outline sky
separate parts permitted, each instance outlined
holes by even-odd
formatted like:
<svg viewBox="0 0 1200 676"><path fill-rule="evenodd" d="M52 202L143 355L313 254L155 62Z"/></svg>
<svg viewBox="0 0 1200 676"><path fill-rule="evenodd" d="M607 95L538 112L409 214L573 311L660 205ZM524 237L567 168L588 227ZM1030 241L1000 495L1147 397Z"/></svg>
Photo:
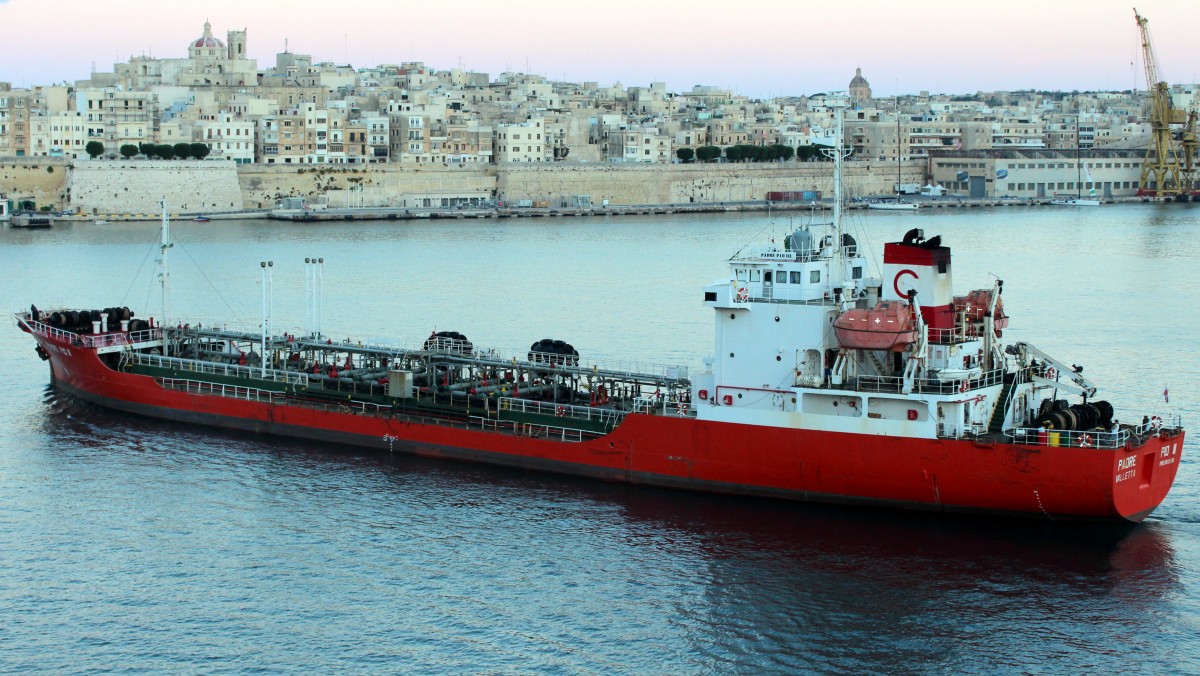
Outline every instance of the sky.
<svg viewBox="0 0 1200 676"><path fill-rule="evenodd" d="M286 50L353 67L419 61L436 70L459 67L495 76L504 71L535 73L557 80L638 86L664 81L669 91L687 91L697 84L721 87L756 98L845 90L858 66L878 97L922 92L956 94L1015 89L1114 90L1145 87L1140 42L1131 4L1109 0L1008 0L1001 2L906 2L902 0L856 0L845 4L794 0L608 0L599 3L564 0L458 0L447 4L414 0L358 0L346 3L309 0L0 0L0 79L18 87L76 81L137 55L185 59L187 43L200 36L206 19L221 40L229 29L247 29L249 55L263 68L273 65L276 53ZM1137 0L1139 13L1148 18L1161 78L1175 84L1200 82L1200 42L1195 39L1197 0Z"/></svg>

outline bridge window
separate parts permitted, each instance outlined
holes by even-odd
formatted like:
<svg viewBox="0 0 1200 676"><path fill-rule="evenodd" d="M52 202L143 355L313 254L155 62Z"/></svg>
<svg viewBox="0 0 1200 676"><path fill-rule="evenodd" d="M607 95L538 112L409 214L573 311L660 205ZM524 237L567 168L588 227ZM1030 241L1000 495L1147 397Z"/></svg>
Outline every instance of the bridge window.
<svg viewBox="0 0 1200 676"><path fill-rule="evenodd" d="M791 283L796 284L803 284L802 271L793 271L790 273L791 279Z"/></svg>
<svg viewBox="0 0 1200 676"><path fill-rule="evenodd" d="M819 269L810 271L810 283L816 284L820 282L821 278L821 274Z"/></svg>
<svg viewBox="0 0 1200 676"><path fill-rule="evenodd" d="M746 281L746 269L736 269L735 274L736 272L736 279L742 282Z"/></svg>
<svg viewBox="0 0 1200 676"><path fill-rule="evenodd" d="M756 282L760 281L761 275L761 271L757 269L751 269L750 272L749 282Z"/></svg>
<svg viewBox="0 0 1200 676"><path fill-rule="evenodd" d="M863 268L860 266L854 266L852 269L852 279L857 280L862 279L863 273Z"/></svg>

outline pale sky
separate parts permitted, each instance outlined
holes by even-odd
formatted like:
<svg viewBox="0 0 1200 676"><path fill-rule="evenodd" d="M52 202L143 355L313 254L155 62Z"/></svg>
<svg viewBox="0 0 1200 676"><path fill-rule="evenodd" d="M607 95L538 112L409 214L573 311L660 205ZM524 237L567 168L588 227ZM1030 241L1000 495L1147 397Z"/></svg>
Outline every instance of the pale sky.
<svg viewBox="0 0 1200 676"><path fill-rule="evenodd" d="M208 0L204 2L165 0L0 0L0 79L19 87L85 79L92 70L111 71L114 63L142 53L160 58L185 58L187 43L200 36L206 19L222 41L228 29L247 29L249 54L264 69L283 48L321 60L358 67L418 60L435 69L463 68L495 75L507 70L540 74L549 78L635 86L664 81L670 91L686 91L696 84L720 86L755 98L844 90L859 66L877 96L921 92L956 94L1015 89L1094 90L1145 88L1140 44L1131 4L1113 1L1015 0L953 2L866 0L840 3L799 0L689 1L456 0L444 3L415 0ZM1161 76L1173 83L1200 81L1199 3L1194 0L1137 0L1140 13L1148 18Z"/></svg>

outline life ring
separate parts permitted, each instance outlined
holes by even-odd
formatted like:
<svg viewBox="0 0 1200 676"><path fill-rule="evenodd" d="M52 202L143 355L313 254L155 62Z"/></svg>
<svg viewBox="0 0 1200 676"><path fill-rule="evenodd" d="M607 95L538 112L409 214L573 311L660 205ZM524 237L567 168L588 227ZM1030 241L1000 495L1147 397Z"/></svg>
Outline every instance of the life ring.
<svg viewBox="0 0 1200 676"><path fill-rule="evenodd" d="M1092 446L1092 437L1088 434L1084 433L1081 437L1079 443L1080 447L1088 447Z"/></svg>
<svg viewBox="0 0 1200 676"><path fill-rule="evenodd" d="M743 303L747 301L749 297L749 293L747 288L743 286L738 288L736 292L736 302Z"/></svg>
<svg viewBox="0 0 1200 676"><path fill-rule="evenodd" d="M1058 376L1058 371L1052 366L1047 368L1045 372L1045 376L1047 379L1056 380Z"/></svg>
<svg viewBox="0 0 1200 676"><path fill-rule="evenodd" d="M965 379L961 381L959 389L960 393L966 393L969 388L969 381Z"/></svg>
<svg viewBox="0 0 1200 676"><path fill-rule="evenodd" d="M556 415L559 417L563 417L566 415L566 411L565 407L561 405L557 407L556 411Z"/></svg>
<svg viewBox="0 0 1200 676"><path fill-rule="evenodd" d="M677 404L677 414L680 416L686 416L688 412L688 404L681 402Z"/></svg>
<svg viewBox="0 0 1200 676"><path fill-rule="evenodd" d="M1152 431L1157 432L1162 428L1163 424L1162 417L1155 415L1150 417L1150 427Z"/></svg>

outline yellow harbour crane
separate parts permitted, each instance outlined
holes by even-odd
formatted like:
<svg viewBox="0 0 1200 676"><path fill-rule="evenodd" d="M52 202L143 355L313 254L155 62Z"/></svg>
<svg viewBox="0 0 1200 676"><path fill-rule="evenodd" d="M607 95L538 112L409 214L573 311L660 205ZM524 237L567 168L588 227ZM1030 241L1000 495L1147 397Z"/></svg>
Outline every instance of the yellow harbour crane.
<svg viewBox="0 0 1200 676"><path fill-rule="evenodd" d="M1151 98L1151 114L1152 139L1143 163L1137 196L1171 198L1182 201L1200 198L1194 174L1194 164L1197 143L1196 128L1197 113L1173 107L1168 83L1159 79L1157 64L1150 37L1147 20L1134 9L1135 17L1140 32L1148 92ZM1172 128L1173 124L1180 129L1176 133Z"/></svg>

